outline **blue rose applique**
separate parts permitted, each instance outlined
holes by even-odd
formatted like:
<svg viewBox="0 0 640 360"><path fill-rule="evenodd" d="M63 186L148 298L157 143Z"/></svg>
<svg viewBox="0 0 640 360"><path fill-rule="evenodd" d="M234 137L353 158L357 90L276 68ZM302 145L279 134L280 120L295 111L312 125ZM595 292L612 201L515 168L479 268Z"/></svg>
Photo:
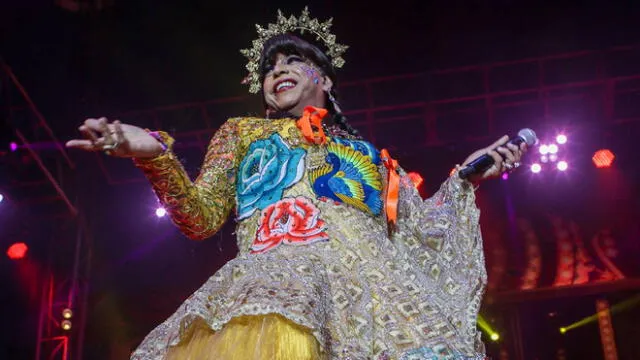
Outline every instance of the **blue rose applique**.
<svg viewBox="0 0 640 360"><path fill-rule="evenodd" d="M251 145L240 165L236 192L238 211L238 220L251 216L257 210L261 210L278 201L282 198L284 190L297 182L302 178L304 171L304 160L306 153L302 148L291 149L278 134L273 134L269 138L255 141Z"/></svg>

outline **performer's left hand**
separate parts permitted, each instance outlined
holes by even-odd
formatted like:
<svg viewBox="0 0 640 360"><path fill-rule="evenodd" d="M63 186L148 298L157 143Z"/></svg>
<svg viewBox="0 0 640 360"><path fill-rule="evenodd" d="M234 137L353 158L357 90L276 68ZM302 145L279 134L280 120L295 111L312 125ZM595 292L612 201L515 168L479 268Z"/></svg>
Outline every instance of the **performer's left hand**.
<svg viewBox="0 0 640 360"><path fill-rule="evenodd" d="M475 174L472 175L467 179L472 182L476 182L487 179L500 176L502 173L515 170L516 168L520 166L520 160L522 156L527 150L527 146L524 142L519 147L512 144L507 144L509 137L505 135L489 146L485 148L478 150L473 153L463 162L462 167L463 168L472 161L485 154L490 155L494 160L494 164L483 173Z"/></svg>

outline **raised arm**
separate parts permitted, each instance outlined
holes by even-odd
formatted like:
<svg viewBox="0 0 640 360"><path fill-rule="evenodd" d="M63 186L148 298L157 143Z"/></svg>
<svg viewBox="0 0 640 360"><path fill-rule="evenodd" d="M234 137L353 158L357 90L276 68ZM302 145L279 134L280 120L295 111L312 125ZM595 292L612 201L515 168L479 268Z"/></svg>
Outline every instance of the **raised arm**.
<svg viewBox="0 0 640 360"><path fill-rule="evenodd" d="M161 155L148 159L134 159L136 166L141 169L149 180L158 198L167 211L173 221L185 235L192 239L198 240L210 237L223 225L235 203L234 198L237 165L241 156L237 119L230 119L217 131L211 141L199 175L193 183L175 154L171 149L174 140L164 133L159 133L167 148Z"/></svg>

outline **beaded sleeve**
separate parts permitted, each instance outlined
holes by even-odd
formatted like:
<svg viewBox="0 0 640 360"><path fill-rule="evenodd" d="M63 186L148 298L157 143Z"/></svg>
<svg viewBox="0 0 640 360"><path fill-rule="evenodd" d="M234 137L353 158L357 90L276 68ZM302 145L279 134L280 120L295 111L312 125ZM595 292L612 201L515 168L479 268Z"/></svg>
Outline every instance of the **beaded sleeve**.
<svg viewBox="0 0 640 360"><path fill-rule="evenodd" d="M151 183L153 190L173 221L186 236L196 240L208 238L214 234L224 223L235 203L234 198L235 185L240 143L237 119L230 119L216 132L209 145L200 173L196 180L192 182L172 149L173 139L165 133L160 133L168 148L159 156L149 159L134 159L135 165L140 168Z"/></svg>

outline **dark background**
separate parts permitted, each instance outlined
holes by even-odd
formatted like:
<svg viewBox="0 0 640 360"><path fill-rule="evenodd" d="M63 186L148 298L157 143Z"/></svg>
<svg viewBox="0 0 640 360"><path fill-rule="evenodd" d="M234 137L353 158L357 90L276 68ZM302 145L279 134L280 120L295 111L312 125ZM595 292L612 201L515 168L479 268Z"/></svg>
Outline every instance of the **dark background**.
<svg viewBox="0 0 640 360"><path fill-rule="evenodd" d="M102 11L69 12L56 6L53 0L25 1L0 0L0 54L23 84L60 140L76 136L75 127L87 117L112 116L136 109L246 95L246 89L241 83L245 61L237 49L248 47L255 34L253 24L274 21L277 8L297 15L305 3L290 1L266 2L116 0ZM312 15L322 19L333 16L338 42L350 45L339 77L341 82L584 50L595 50L640 43L640 3L631 1L396 1L388 2L308 1ZM232 226L201 244L184 239L167 220L154 217L155 197L144 182L112 186L107 184L93 154L70 152L78 167L64 187L79 199L93 236L93 264L90 283L85 359L122 358L218 268L236 254ZM603 129L586 121L571 137L577 170L570 176L543 180L530 179L523 171L507 184L499 181L483 184L479 193L485 229L501 229L508 216L507 198L512 200L520 215L532 218L539 226L542 242L553 248L547 215L551 212L579 222L586 239L604 226L614 227L628 273L637 275L639 173L635 143L639 134L637 125ZM61 277L69 271L75 234L65 221L54 219L60 207L39 212L28 201L39 189L11 186L32 176L33 163L24 152L6 153L6 144L14 139L13 130L25 124L13 122L1 127L0 188L10 200L0 204L0 242L3 250L14 241L26 241L30 247L30 269L3 256L0 262L3 325L0 337L0 358L33 358L41 277L50 254L56 252L53 268ZM423 173L425 196L434 192L453 164L461 162L471 150L489 144L452 141L442 146L414 151L392 132L375 138L379 147L393 145L403 167ZM591 298L552 302L529 312L531 324L555 310L571 322L595 312ZM601 177L588 162L593 150L606 145L617 151L616 191L608 192ZM602 358L595 324L566 342L574 358ZM616 334L626 354L638 354L632 343L637 337L638 312L620 319L622 330ZM191 149L183 151L186 169L196 174L203 152ZM261 113L259 98L254 97L249 108L237 109L237 115ZM140 176L126 160L115 160L123 173ZM473 131L451 124L447 131L465 136ZM555 261L549 260L546 282L550 284ZM167 130L183 127L180 120L167 124ZM529 349L529 358L551 358ZM512 262L519 262L522 249L514 251ZM46 147L42 151L46 161L54 157ZM612 301L625 299L626 293L613 296ZM626 106L636 108L637 103L631 100ZM537 333L533 324L527 334ZM214 116L218 125L225 120ZM514 124L512 130L527 125Z"/></svg>

